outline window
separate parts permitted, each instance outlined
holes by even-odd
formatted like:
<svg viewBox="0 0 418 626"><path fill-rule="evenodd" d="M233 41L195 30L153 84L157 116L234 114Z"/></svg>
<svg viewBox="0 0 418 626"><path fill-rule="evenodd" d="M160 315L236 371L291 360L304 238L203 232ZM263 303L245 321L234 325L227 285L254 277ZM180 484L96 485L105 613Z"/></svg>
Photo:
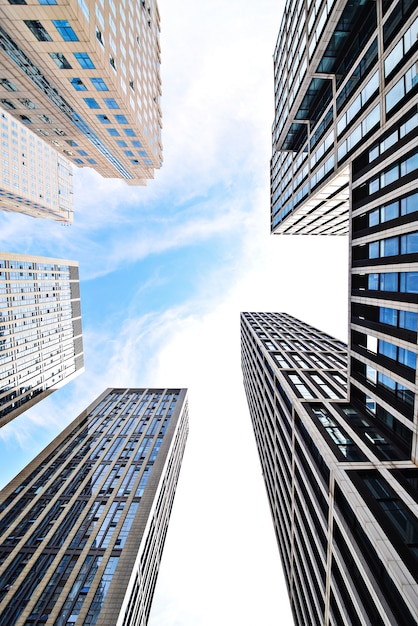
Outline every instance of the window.
<svg viewBox="0 0 418 626"><path fill-rule="evenodd" d="M33 109L32 110L37 108L35 104L33 102L26 98L18 98L18 101L22 103L21 104L29 109Z"/></svg>
<svg viewBox="0 0 418 626"><path fill-rule="evenodd" d="M128 147L126 142L123 140L117 140L116 142L119 147L124 147L124 148Z"/></svg>
<svg viewBox="0 0 418 626"><path fill-rule="evenodd" d="M96 90L103 91L108 91L108 89L103 79L99 78L90 78L91 81Z"/></svg>
<svg viewBox="0 0 418 626"><path fill-rule="evenodd" d="M14 92L18 91L17 87L10 81L7 79L0 79L0 84L3 88L7 90L7 91Z"/></svg>
<svg viewBox="0 0 418 626"><path fill-rule="evenodd" d="M71 26L68 20L52 20L52 22L62 37L64 41L78 41L78 37Z"/></svg>
<svg viewBox="0 0 418 626"><path fill-rule="evenodd" d="M57 66L61 69L71 69L71 65L70 64L62 53L50 53L51 58L53 59Z"/></svg>
<svg viewBox="0 0 418 626"><path fill-rule="evenodd" d="M122 124L128 124L128 121L124 115L115 115L115 119L117 123Z"/></svg>
<svg viewBox="0 0 418 626"><path fill-rule="evenodd" d="M94 63L92 61L88 53L84 52L75 52L74 55L80 66L84 69L95 69Z"/></svg>
<svg viewBox="0 0 418 626"><path fill-rule="evenodd" d="M105 98L103 99L106 105L109 109L119 109L119 105L118 104L114 98Z"/></svg>
<svg viewBox="0 0 418 626"><path fill-rule="evenodd" d="M106 115L100 114L96 116L100 123L105 124L110 124L110 120L109 119Z"/></svg>
<svg viewBox="0 0 418 626"><path fill-rule="evenodd" d="M3 107L8 108L6 109L12 110L16 108L15 106L10 100L6 99L1 99L0 101Z"/></svg>
<svg viewBox="0 0 418 626"><path fill-rule="evenodd" d="M119 132L114 128L110 128L108 129L107 129L109 134L112 136L119 136Z"/></svg>
<svg viewBox="0 0 418 626"><path fill-rule="evenodd" d="M132 137L136 136L134 131L132 129L128 128L123 130L128 137Z"/></svg>
<svg viewBox="0 0 418 626"><path fill-rule="evenodd" d="M418 69L415 62L386 95L386 112L388 113L398 105L405 95L415 87L418 83Z"/></svg>
<svg viewBox="0 0 418 626"><path fill-rule="evenodd" d="M38 0L39 4L42 5L55 5L57 4L56 0Z"/></svg>
<svg viewBox="0 0 418 626"><path fill-rule="evenodd" d="M100 109L100 107L97 101L93 98L84 98L84 100L89 108L92 109Z"/></svg>
<svg viewBox="0 0 418 626"><path fill-rule="evenodd" d="M36 20L24 20L24 22L29 29L38 41L52 41L51 37L43 26L40 21Z"/></svg>
<svg viewBox="0 0 418 626"><path fill-rule="evenodd" d="M80 78L71 78L70 81L74 88L79 91L86 90L87 90L87 88L84 84Z"/></svg>

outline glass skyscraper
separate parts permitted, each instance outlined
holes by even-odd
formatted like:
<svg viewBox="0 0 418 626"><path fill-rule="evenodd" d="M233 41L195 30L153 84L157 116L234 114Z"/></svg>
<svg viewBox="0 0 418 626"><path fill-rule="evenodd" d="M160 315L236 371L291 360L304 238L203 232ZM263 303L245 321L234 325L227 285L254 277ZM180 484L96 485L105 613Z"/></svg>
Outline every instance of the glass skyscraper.
<svg viewBox="0 0 418 626"><path fill-rule="evenodd" d="M156 0L129 2L108 0L23 0L16 2L0 0L0 105L78 167L92 167L105 177L124 179L128 184L143 185L162 164L161 124L160 17Z"/></svg>
<svg viewBox="0 0 418 626"><path fill-rule="evenodd" d="M296 624L418 624L418 567L417 556L418 522L417 411L418 249L418 7L412 0L287 0L274 55L275 116L272 131L271 188L271 233L279 235L349 235L349 325L348 348L309 326L284 314L242 314L243 369L245 385Z"/></svg>
<svg viewBox="0 0 418 626"><path fill-rule="evenodd" d="M84 367L78 263L66 260L2 252L0 256L0 427L84 371Z"/></svg>
<svg viewBox="0 0 418 626"><path fill-rule="evenodd" d="M417 423L401 417L395 394L385 397L385 411L378 411L376 399L360 397L347 391L347 346L326 334L284 313L242 313L241 317L242 363L245 388L295 623L299 625L416 625L418 617L418 470L416 462Z"/></svg>
<svg viewBox="0 0 418 626"><path fill-rule="evenodd" d="M185 389L118 389L107 389L84 411L0 493L0 612L2 625L45 625L63 626L68 624L142 626L147 623L188 431L188 409Z"/></svg>

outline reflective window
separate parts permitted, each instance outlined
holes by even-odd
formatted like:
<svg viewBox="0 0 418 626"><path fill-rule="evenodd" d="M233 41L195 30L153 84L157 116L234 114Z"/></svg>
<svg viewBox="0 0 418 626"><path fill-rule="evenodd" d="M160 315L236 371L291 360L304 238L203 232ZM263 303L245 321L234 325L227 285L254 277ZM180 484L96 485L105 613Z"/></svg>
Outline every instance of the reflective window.
<svg viewBox="0 0 418 626"><path fill-rule="evenodd" d="M415 62L397 82L387 94L386 97L386 112L388 113L400 103L404 96L406 96L410 90L412 90L418 82L418 68Z"/></svg>
<svg viewBox="0 0 418 626"><path fill-rule="evenodd" d="M74 56L79 63L82 68L87 69L95 69L95 67L88 53L82 52L76 52L75 51Z"/></svg>
<svg viewBox="0 0 418 626"><path fill-rule="evenodd" d="M104 101L107 107L111 109L119 109L119 105L118 104L114 98L103 98Z"/></svg>
<svg viewBox="0 0 418 626"><path fill-rule="evenodd" d="M52 20L52 22L62 37L64 41L78 41L78 37L70 24L68 20Z"/></svg>
<svg viewBox="0 0 418 626"><path fill-rule="evenodd" d="M96 90L103 91L108 91L108 88L105 83L103 79L99 78L90 78L91 81Z"/></svg>
<svg viewBox="0 0 418 626"><path fill-rule="evenodd" d="M74 88L79 91L86 90L87 90L87 88L84 84L80 78L71 78L70 81Z"/></svg>
<svg viewBox="0 0 418 626"><path fill-rule="evenodd" d="M100 109L100 106L97 101L93 98L84 98L84 100L89 108L92 109Z"/></svg>
<svg viewBox="0 0 418 626"><path fill-rule="evenodd" d="M46 30L43 26L40 21L36 20L24 20L24 22L29 29L38 41L52 41L52 39Z"/></svg>
<svg viewBox="0 0 418 626"><path fill-rule="evenodd" d="M51 57L59 68L62 69L71 69L71 65L70 64L62 53L49 53Z"/></svg>

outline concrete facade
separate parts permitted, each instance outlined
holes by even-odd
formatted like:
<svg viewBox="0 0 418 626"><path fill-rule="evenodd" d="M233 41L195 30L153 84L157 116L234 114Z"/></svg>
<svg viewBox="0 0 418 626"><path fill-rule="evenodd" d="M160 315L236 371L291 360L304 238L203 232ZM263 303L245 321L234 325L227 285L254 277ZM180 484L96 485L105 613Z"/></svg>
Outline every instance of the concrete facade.
<svg viewBox="0 0 418 626"><path fill-rule="evenodd" d="M0 260L0 427L84 371L78 263L72 261L1 252Z"/></svg>
<svg viewBox="0 0 418 626"><path fill-rule="evenodd" d="M188 409L185 389L136 389L108 389L84 411L0 493L0 580L0 609L4 624L63 625L71 624L143 626L147 623L188 431Z"/></svg>
<svg viewBox="0 0 418 626"><path fill-rule="evenodd" d="M53 144L48 144L37 136L23 123L18 121L6 111L0 109L1 135L0 205L1 210L23 213L33 217L50 218L58 221L67 222L73 222L73 200L72 167L69 161L61 154L57 153ZM3 98L3 107L7 99Z"/></svg>
<svg viewBox="0 0 418 626"><path fill-rule="evenodd" d="M0 0L0 104L19 120L30 126L35 133L78 167L94 167L103 177L120 178L133 185L143 185L162 164L160 50L159 38L160 21L157 3L153 0L133 2L106 0L66 0L43 2L31 0L11 4L6 0Z"/></svg>

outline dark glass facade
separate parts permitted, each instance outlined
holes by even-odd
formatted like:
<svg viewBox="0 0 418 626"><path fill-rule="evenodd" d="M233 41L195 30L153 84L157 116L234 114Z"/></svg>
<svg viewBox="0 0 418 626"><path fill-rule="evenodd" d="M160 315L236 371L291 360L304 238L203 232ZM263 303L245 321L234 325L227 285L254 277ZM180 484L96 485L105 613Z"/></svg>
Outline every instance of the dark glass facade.
<svg viewBox="0 0 418 626"><path fill-rule="evenodd" d="M418 528L418 469L415 462L414 449L417 433L416 425L395 411L379 410L376 399L360 397L353 382L350 398L347 383L347 346L287 314L279 313L242 313L241 317L242 363L245 388L294 618L296 624L399 624L412 626L418 619L418 553L416 547Z"/></svg>

